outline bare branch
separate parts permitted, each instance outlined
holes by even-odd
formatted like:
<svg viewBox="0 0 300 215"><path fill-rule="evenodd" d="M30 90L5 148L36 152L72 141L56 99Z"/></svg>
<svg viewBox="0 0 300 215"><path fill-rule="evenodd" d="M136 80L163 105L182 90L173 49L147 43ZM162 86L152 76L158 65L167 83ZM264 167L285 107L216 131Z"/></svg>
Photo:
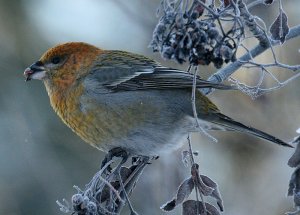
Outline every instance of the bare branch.
<svg viewBox="0 0 300 215"><path fill-rule="evenodd" d="M213 74L214 75L210 76L208 80L214 82L222 82L228 78L231 75L245 64L251 60L251 58L255 58L256 57L267 50L272 46L276 46L280 44L280 42L278 41L272 41L271 45L269 44L265 46L266 45L263 45L259 44L247 53L238 59L240 60L234 62ZM289 40L294 38L298 36L300 36L300 25L299 25L290 29L290 31L285 40ZM208 94L212 91L209 89L204 89L203 88L202 93L207 94Z"/></svg>

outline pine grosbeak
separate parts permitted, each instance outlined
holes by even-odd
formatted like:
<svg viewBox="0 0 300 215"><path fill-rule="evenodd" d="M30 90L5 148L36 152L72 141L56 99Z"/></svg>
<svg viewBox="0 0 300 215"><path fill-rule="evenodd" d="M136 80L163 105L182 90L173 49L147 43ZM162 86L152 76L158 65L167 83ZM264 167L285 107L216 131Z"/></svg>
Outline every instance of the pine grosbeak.
<svg viewBox="0 0 300 215"><path fill-rule="evenodd" d="M182 142L189 132L193 132L197 130L191 102L191 96L193 81L193 75L182 71L165 67L155 61L143 56L127 52L102 50L89 44L77 42L72 42L57 46L48 50L40 59L25 70L24 74L28 80L33 79L38 79L43 81L49 96L52 107L62 120L77 134L84 140L93 146L106 152L118 147L123 149L135 155L157 156L162 151L178 146ZM254 135L280 145L291 146L283 141L264 132L242 124L222 114L211 101L197 90L196 95L196 107L199 120L204 129L237 131ZM231 88L225 85L208 82L197 77L197 88L207 88L226 89Z"/></svg>

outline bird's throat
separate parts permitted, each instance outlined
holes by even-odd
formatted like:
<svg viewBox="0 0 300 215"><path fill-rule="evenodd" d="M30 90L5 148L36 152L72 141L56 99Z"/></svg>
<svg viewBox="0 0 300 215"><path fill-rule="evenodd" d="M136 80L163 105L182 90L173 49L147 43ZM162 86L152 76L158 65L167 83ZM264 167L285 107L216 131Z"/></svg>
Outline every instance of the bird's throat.
<svg viewBox="0 0 300 215"><path fill-rule="evenodd" d="M79 110L78 106L80 106L79 102L77 98L80 98L83 92L83 87L79 86L71 88L67 89L69 90L54 87L49 85L45 83L46 88L49 96L51 105L54 110L62 120L65 124L67 124L70 128L75 129L80 122L77 122L76 118L80 119L80 116L76 116L82 114Z"/></svg>

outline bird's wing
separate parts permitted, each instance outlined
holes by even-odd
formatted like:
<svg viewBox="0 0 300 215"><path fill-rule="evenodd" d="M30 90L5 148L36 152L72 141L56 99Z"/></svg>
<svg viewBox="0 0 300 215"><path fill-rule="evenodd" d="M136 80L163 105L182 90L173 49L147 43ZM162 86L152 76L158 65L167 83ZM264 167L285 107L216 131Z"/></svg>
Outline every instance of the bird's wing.
<svg viewBox="0 0 300 215"><path fill-rule="evenodd" d="M95 81L103 87L111 91L133 91L138 90L161 89L176 89L191 88L193 85L193 74L170 68L164 67L155 61L143 56L121 51L110 51L110 52L102 54L97 61L97 64L93 65L92 69L86 79L93 82L95 85ZM196 83L197 88L233 89L233 87L222 84L214 83L204 80L197 76Z"/></svg>

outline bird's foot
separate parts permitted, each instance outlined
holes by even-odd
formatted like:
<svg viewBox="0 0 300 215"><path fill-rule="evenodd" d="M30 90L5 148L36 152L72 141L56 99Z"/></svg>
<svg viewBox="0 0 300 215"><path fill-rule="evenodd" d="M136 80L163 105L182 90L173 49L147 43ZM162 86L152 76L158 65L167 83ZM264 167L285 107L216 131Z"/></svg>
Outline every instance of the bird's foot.
<svg viewBox="0 0 300 215"><path fill-rule="evenodd" d="M106 155L101 164L101 169L109 162L115 157L119 157L123 159L122 160L119 165L121 165L125 163L128 160L129 154L127 151L122 148L118 147L111 149ZM110 165L107 168L107 169L110 173L112 169Z"/></svg>

